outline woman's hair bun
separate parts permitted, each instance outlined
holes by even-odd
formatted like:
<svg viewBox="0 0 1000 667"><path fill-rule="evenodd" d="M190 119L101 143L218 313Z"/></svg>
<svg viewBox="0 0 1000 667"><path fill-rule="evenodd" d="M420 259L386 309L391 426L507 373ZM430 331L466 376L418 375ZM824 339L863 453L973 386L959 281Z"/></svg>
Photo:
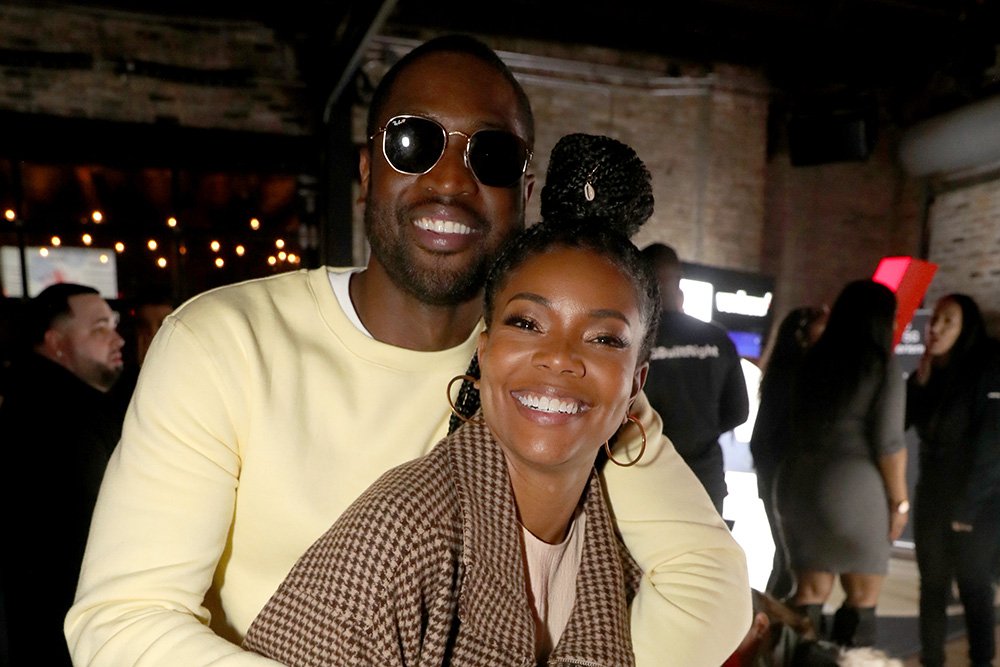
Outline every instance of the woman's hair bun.
<svg viewBox="0 0 1000 667"><path fill-rule="evenodd" d="M541 195L541 213L543 221L549 224L570 220L605 219L630 238L650 217L654 207L650 172L631 146L607 136L578 133L564 135L552 150Z"/></svg>

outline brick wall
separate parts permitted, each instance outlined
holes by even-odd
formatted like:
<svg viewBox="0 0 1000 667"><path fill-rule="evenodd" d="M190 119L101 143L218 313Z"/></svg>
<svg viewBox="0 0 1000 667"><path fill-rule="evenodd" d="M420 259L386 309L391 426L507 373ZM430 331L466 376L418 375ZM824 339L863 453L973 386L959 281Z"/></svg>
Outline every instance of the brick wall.
<svg viewBox="0 0 1000 667"><path fill-rule="evenodd" d="M295 60L290 48L277 40L271 30L250 22L169 19L109 10L0 4L0 110L139 123L167 122L183 126L300 135L309 132Z"/></svg>
<svg viewBox="0 0 1000 667"><path fill-rule="evenodd" d="M929 234L928 255L930 260L938 264L938 269L928 294L927 303L932 306L937 298L951 292L963 292L974 298L982 309L993 334L1000 335L1000 169L986 180L970 185L945 189L935 196L929 211Z"/></svg>
<svg viewBox="0 0 1000 667"><path fill-rule="evenodd" d="M532 99L538 123L535 168L542 188L548 152L562 134L570 132L606 133L634 146L653 174L656 209L652 220L635 238L640 247L654 241L670 242L687 261L772 275L776 280L775 317L800 304L830 302L845 281L870 275L880 256L918 253L922 243L922 189L901 171L895 159L896 129L883 128L873 156L865 162L793 167L785 149L768 156L769 87L762 73L735 65L691 63L642 54L514 40L488 40L511 63ZM263 26L247 22L154 19L130 13L101 10L37 8L21 4L0 4L0 110L136 122L166 121L186 126L303 134L309 132L304 90L292 48ZM956 192L939 198L931 213L935 216L931 259L936 262L949 227L962 216L945 214L946 203L967 196ZM393 58L391 48L374 48L364 66L377 71ZM366 250L357 211L355 257L362 262ZM363 141L363 108L356 109L355 138ZM538 218L538 189L527 213L531 221ZM42 54L40 63L18 57L24 53ZM957 270L943 270L935 289ZM978 276L995 276L990 269L976 269ZM968 259L954 255L957 268ZM415 42L399 39L398 49Z"/></svg>
<svg viewBox="0 0 1000 667"><path fill-rule="evenodd" d="M889 127L868 160L803 167L792 166L787 153L776 154L768 163L766 226L761 270L779 277L776 296L776 306L780 314L799 305L831 304L845 283L855 279L870 277L882 256L920 254L922 189L902 172L895 158L895 132Z"/></svg>

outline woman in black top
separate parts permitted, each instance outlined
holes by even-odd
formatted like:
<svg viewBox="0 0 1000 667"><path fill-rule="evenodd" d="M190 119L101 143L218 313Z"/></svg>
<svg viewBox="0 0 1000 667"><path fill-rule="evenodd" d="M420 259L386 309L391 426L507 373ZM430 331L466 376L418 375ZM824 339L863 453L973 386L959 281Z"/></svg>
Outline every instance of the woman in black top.
<svg viewBox="0 0 1000 667"><path fill-rule="evenodd" d="M964 609L972 665L990 665L995 652L994 629L995 621L993 579L1000 550L1000 359L996 343L986 335L983 320L975 301L965 294L950 294L939 299L927 328L926 353L907 383L907 423L916 427L920 440L920 463L914 510L914 535L920 579L920 629L923 666L944 665L943 647L946 628L946 611L952 580L956 580Z"/></svg>
<svg viewBox="0 0 1000 667"><path fill-rule="evenodd" d="M790 437L790 421L789 406L793 389L794 376L807 350L818 338L826 324L829 308L803 306L790 311L782 321L769 345L769 350L762 365L763 371L759 387L759 406L750 443L750 448L756 472L759 496L762 501L775 548L771 573L764 592L779 599L787 598L794 590L794 581L774 507L773 484L778 465L789 447L787 441Z"/></svg>

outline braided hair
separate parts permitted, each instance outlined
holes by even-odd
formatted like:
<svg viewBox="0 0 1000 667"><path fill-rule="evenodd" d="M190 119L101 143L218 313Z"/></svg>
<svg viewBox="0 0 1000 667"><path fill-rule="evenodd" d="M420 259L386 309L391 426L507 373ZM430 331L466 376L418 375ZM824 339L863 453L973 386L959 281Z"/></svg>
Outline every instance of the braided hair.
<svg viewBox="0 0 1000 667"><path fill-rule="evenodd" d="M631 147L607 136L574 133L563 136L552 150L541 198L542 220L519 233L505 244L487 277L484 298L484 313L487 329L491 324L493 302L513 272L531 258L557 247L581 248L593 251L604 257L632 279L646 332L639 351L639 361L644 362L648 357L656 331L660 309L657 282L648 262L629 239L649 218L654 210L650 173ZM479 393L471 381L464 380L455 403L456 410L467 419L480 408ZM478 357L474 357L467 372L468 376L479 379ZM459 416L451 415L449 434L463 423Z"/></svg>

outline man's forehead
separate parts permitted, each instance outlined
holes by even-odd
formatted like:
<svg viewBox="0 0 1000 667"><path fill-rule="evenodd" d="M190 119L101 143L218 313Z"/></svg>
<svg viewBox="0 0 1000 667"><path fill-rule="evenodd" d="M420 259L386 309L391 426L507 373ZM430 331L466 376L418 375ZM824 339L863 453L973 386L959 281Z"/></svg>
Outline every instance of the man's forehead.
<svg viewBox="0 0 1000 667"><path fill-rule="evenodd" d="M112 317L113 312L110 306L103 297L98 294L79 294L69 297L68 301L71 311L74 316L92 319L108 318Z"/></svg>
<svg viewBox="0 0 1000 667"><path fill-rule="evenodd" d="M446 52L440 52L427 55L414 62L399 74L383 107L381 122L402 112L433 117L440 122L471 118L484 125L522 129L518 98L511 83L492 65L471 54Z"/></svg>

